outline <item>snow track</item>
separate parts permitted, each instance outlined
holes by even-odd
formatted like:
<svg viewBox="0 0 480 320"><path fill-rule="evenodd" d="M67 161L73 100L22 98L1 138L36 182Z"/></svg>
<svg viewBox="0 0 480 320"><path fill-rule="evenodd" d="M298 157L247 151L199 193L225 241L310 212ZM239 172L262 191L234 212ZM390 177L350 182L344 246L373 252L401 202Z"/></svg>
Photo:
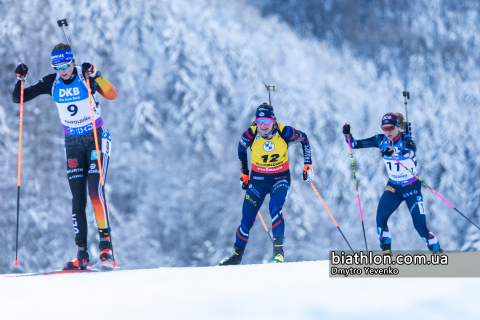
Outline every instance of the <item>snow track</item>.
<svg viewBox="0 0 480 320"><path fill-rule="evenodd" d="M409 278L395 279L390 278L378 279L328 278L328 261L277 264L190 268L165 268L89 274L66 274L47 276L12 278L0 277L0 319L86 319L102 315L114 319L284 319L373 319L377 318L404 319L433 318L437 319L472 318L477 308L475 303L480 295L480 279Z"/></svg>

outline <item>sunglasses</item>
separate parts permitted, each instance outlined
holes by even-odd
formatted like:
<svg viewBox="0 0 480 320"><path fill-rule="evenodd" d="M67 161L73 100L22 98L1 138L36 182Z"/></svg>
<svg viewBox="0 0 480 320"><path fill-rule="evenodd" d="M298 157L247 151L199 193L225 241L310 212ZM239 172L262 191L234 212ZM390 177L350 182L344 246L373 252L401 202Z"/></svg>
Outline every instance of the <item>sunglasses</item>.
<svg viewBox="0 0 480 320"><path fill-rule="evenodd" d="M257 125L261 125L262 123L266 125L269 125L273 120L273 118L269 118L259 119L257 117L256 121Z"/></svg>
<svg viewBox="0 0 480 320"><path fill-rule="evenodd" d="M395 126L383 126L382 129L384 132L392 132L395 128Z"/></svg>
<svg viewBox="0 0 480 320"><path fill-rule="evenodd" d="M61 70L65 70L69 68L71 64L74 60L71 61L63 65L57 66L53 66L54 69L58 71Z"/></svg>

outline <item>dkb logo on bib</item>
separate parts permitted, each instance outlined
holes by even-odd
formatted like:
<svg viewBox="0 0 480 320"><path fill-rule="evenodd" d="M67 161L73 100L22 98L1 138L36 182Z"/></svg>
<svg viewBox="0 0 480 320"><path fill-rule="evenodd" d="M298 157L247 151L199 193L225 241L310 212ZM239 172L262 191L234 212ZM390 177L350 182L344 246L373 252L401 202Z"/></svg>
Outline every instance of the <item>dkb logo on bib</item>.
<svg viewBox="0 0 480 320"><path fill-rule="evenodd" d="M74 88L60 89L59 91L59 95L60 97L69 96L75 96L80 94L79 88L75 87Z"/></svg>
<svg viewBox="0 0 480 320"><path fill-rule="evenodd" d="M275 149L275 145L271 142L269 141L264 143L263 147L265 151L270 152L274 150Z"/></svg>

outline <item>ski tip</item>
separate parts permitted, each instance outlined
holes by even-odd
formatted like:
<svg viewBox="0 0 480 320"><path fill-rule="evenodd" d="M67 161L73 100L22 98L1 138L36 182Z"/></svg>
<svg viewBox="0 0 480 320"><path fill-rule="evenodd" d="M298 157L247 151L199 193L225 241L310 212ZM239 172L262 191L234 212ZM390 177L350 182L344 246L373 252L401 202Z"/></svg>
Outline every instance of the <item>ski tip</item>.
<svg viewBox="0 0 480 320"><path fill-rule="evenodd" d="M18 259L17 261L16 259L14 263L14 264L16 268L19 264Z"/></svg>
<svg viewBox="0 0 480 320"><path fill-rule="evenodd" d="M112 264L113 264L113 267L117 267L117 264L115 260L114 260Z"/></svg>

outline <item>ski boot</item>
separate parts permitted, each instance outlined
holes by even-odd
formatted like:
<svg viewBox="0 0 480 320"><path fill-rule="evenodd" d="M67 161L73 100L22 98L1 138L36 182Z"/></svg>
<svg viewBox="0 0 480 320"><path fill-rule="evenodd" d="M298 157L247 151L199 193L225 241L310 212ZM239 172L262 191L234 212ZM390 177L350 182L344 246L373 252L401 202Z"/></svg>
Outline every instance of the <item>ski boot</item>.
<svg viewBox="0 0 480 320"><path fill-rule="evenodd" d="M382 250L382 254L385 255L387 255L392 256L391 245L392 244L384 244L386 245L381 245Z"/></svg>
<svg viewBox="0 0 480 320"><path fill-rule="evenodd" d="M429 250L430 250L432 254L439 254L443 253L443 249L441 249L438 242L433 245L429 245L427 246Z"/></svg>
<svg viewBox="0 0 480 320"><path fill-rule="evenodd" d="M86 269L89 264L89 255L87 251L87 247L83 247L78 247L77 256L77 258L76 258L71 261L67 262L65 266L64 265L63 270L77 270L82 269L82 270Z"/></svg>
<svg viewBox="0 0 480 320"><path fill-rule="evenodd" d="M109 239L101 238L99 245L99 249L100 251L98 267L101 269L106 270L110 270L114 268L113 254L111 241Z"/></svg>
<svg viewBox="0 0 480 320"><path fill-rule="evenodd" d="M222 260L217 266L237 265L241 264L242 257L244 253L245 249L245 247L238 247L234 245L234 254L229 258Z"/></svg>
<svg viewBox="0 0 480 320"><path fill-rule="evenodd" d="M273 251L273 262L276 263L283 263L284 261L284 253L283 249L284 237L280 237L282 238L274 238L273 240L274 244Z"/></svg>

